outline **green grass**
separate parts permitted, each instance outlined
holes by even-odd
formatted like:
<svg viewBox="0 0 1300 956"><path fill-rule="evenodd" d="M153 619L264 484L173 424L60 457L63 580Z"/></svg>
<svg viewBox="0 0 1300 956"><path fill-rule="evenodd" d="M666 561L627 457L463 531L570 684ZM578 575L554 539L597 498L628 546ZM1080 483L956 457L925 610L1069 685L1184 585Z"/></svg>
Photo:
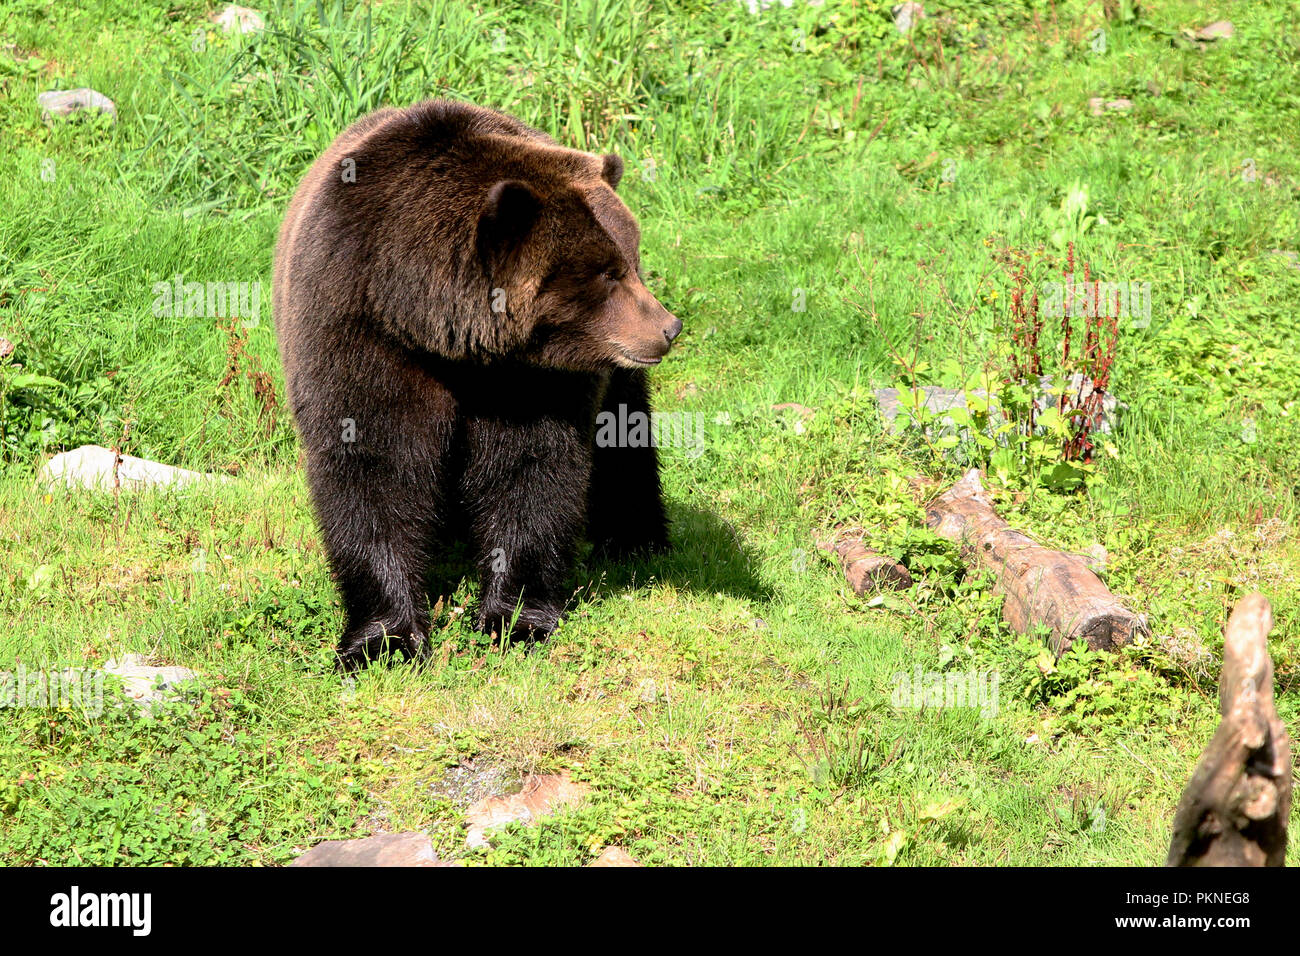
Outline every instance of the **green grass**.
<svg viewBox="0 0 1300 956"><path fill-rule="evenodd" d="M461 764L490 780L564 769L594 785L587 805L539 826L502 833L468 862L579 864L612 843L657 864L1150 864L1163 860L1175 800L1215 725L1221 625L1239 595L1259 588L1274 602L1279 712L1294 727L1300 666L1296 539L1300 269L1270 251L1300 249L1298 42L1285 3L1156 4L1133 23L1106 23L1107 52L1090 51L1099 5L952 1L909 40L895 34L883 2L747 13L742 2L267 4L267 33L239 39L212 32L204 3L0 1L0 333L18 346L0 376L0 668L89 666L132 650L205 673L205 695L148 717L23 709L0 721L0 859L15 863L284 863L316 841L394 829L427 829L442 855L462 854L465 803L446 782ZM330 669L341 616L309 510L269 320L270 253L287 198L310 162L357 115L439 94L509 110L573 146L625 155L624 197L641 219L650 285L686 328L655 379L658 409L699 413L708 424L703 456L667 449L664 468L675 550L631 566L580 561L568 616L545 645L491 647L458 619L474 588L450 555L429 667L372 668L347 686ZM1054 545L1109 550L1108 584L1150 615L1154 639L1112 659L1074 652L1053 665L1036 640L1008 635L986 582L965 576L951 549L918 530L925 495L972 463L880 426L870 389L899 382L955 385L1005 362L1008 276L992 257L1006 247L1034 253L1048 279L1070 242L1103 278L1152 282L1151 326L1122 329L1112 388L1129 406L1082 492L1052 491L1028 468L995 482L1002 513ZM170 463L235 475L233 483L159 494L42 493L33 478L49 454L92 441ZM815 543L851 526L923 574L913 592L881 602L857 600ZM231 332L217 319L155 316L153 284L180 274L192 281L261 281L262 322ZM895 674L994 670L1000 677L998 711L894 706ZM41 123L37 92L90 85L116 100L119 122ZM1237 25L1235 38L1199 50L1179 32L1224 17ZM1092 116L1092 97L1132 99L1131 111ZM806 423L770 408L789 401L817 409ZM1086 190L1082 215L1061 211Z"/></svg>

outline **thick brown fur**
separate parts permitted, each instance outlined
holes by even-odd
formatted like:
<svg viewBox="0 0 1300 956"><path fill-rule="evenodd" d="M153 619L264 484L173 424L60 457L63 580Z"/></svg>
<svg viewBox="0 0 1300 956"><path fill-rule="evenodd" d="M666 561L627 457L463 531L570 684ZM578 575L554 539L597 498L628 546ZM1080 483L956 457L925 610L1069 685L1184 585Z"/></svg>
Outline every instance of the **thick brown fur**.
<svg viewBox="0 0 1300 956"><path fill-rule="evenodd" d="M655 447L596 447L593 422L601 410L649 413L645 367L658 362L681 327L639 280L639 227L614 190L622 173L621 160L568 149L510 117L467 104L436 100L367 115L341 134L306 174L288 209L275 254L274 311L291 406L302 442L313 503L348 621L338 649L341 666L356 667L377 655L389 641L408 658L425 654L429 622L425 578L434 549L462 532L472 543L481 579L478 626L504 634L512 617L532 634L549 634L563 608L575 545L584 529L598 546L616 552L662 547L667 541Z"/></svg>

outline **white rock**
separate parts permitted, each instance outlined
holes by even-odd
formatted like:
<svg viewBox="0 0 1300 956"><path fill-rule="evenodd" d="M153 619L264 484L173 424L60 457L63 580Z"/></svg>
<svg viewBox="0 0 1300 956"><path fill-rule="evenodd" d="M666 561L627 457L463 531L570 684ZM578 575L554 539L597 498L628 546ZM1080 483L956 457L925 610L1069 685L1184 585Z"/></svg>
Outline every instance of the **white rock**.
<svg viewBox="0 0 1300 956"><path fill-rule="evenodd" d="M150 709L159 701L176 696L180 684L198 679L198 674L187 668L177 666L155 667L148 664L146 658L139 654L127 654L119 660L111 659L106 662L103 668L105 672L121 678L125 692L136 704L145 709Z"/></svg>
<svg viewBox="0 0 1300 956"><path fill-rule="evenodd" d="M112 449L94 445L88 445L54 456L41 470L37 478L40 484L113 490L115 455ZM171 466L128 455L122 455L116 472L120 489L131 490L153 486L183 486L202 479L228 481L228 476L212 475Z"/></svg>
<svg viewBox="0 0 1300 956"><path fill-rule="evenodd" d="M261 32L265 27L264 20L258 12L249 8L236 5L228 5L222 12L214 17L214 22L226 33L235 32L242 34Z"/></svg>
<svg viewBox="0 0 1300 956"><path fill-rule="evenodd" d="M659 690L654 680L650 678L646 678L640 682L638 690L640 701L647 703L656 703L659 698Z"/></svg>
<svg viewBox="0 0 1300 956"><path fill-rule="evenodd" d="M1126 112L1132 109L1133 105L1131 99L1121 98L1107 101L1100 97L1093 97L1088 100L1091 113L1095 116L1100 116L1107 112Z"/></svg>
<svg viewBox="0 0 1300 956"><path fill-rule="evenodd" d="M927 17L922 4L917 2L905 2L892 8L894 23L898 31L904 33L910 32L918 21Z"/></svg>
<svg viewBox="0 0 1300 956"><path fill-rule="evenodd" d="M112 100L95 90L88 88L79 88L74 90L48 91L37 95L37 102L42 111L42 119L48 123L56 116L67 117L83 111L97 111L110 115L116 122L116 107Z"/></svg>

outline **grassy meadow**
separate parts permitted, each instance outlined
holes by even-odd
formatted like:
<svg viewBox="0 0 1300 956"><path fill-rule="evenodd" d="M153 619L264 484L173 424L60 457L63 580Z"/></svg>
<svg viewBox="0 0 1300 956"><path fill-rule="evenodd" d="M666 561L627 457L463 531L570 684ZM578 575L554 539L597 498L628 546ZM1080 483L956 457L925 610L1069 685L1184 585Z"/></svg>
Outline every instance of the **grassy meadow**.
<svg viewBox="0 0 1300 956"><path fill-rule="evenodd" d="M1238 597L1259 589L1273 602L1278 711L1294 730L1300 709L1299 447L1300 303L1300 41L1288 3L1255 1L1118 3L947 0L907 36L896 31L886 2L779 3L757 14L730 0L264 3L265 31L228 35L209 20L222 6L189 0L0 0L0 335L15 347L0 363L0 669L92 667L127 652L202 672L203 692L157 711L12 708L0 715L0 861L11 864L282 865L321 840L423 829L441 856L486 865L578 865L616 844L647 865L1149 865L1164 862L1176 799L1216 725L1222 625ZM339 131L367 111L436 96L464 99L508 111L572 147L621 153L629 169L619 192L641 221L648 284L686 328L653 377L657 409L692 416L703 446L662 450L674 550L627 565L580 557L567 616L549 642L496 646L466 625L476 588L457 553L435 571L434 657L425 668L376 666L345 682L332 669L342 615L314 526L284 392L270 311L271 254L278 224L299 177ZM989 445L881 423L876 387L985 387L1014 401L1015 287L1059 280L1071 256L1108 281L1150 283L1150 320L1119 321L1109 388L1125 406L1090 463L1061 461L1059 434L1010 432ZM1153 635L1112 656L1077 648L1054 662L1039 636L1009 633L987 578L966 573L953 546L924 531L924 503L971 467L984 468L1003 516L1057 548L1107 550L1106 583L1148 616ZM39 486L35 475L51 455L87 443L232 478L224 483L118 495ZM534 772L566 772L593 787L583 806L465 851L465 806ZM260 320L156 315L154 285L174 279L262 283ZM858 599L820 543L853 529L917 574L911 591ZM899 674L996 674L994 708L899 705ZM115 100L118 118L43 122L38 93L89 86ZM1062 368L1060 319L1047 319L1040 347L1045 372L1079 371L1080 341ZM1233 37L1200 43L1189 32L1221 18L1235 24Z"/></svg>

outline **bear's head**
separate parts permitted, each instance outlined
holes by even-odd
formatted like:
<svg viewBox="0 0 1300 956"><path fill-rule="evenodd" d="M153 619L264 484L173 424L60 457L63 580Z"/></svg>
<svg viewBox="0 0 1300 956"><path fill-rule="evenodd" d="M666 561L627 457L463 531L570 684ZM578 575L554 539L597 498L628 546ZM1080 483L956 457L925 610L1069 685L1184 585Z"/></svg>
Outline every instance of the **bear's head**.
<svg viewBox="0 0 1300 956"><path fill-rule="evenodd" d="M636 220L615 192L623 171L622 159L613 155L598 157L566 150L569 157L581 157L587 168L578 165L579 175L541 175L497 180L488 188L477 222L476 248L493 293L492 312L508 312L510 321L524 324L529 332L517 355L524 360L549 367L583 371L599 370L613 366L636 368L658 364L683 326L681 322L662 306L641 280L639 247L640 231Z"/></svg>

